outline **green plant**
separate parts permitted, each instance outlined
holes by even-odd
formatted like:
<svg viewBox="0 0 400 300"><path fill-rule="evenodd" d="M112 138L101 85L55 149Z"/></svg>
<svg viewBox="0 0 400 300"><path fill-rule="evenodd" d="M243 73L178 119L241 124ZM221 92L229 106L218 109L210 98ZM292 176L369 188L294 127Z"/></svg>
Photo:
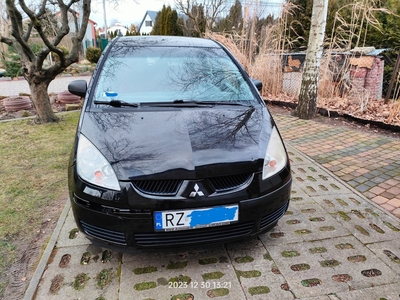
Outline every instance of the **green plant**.
<svg viewBox="0 0 400 300"><path fill-rule="evenodd" d="M65 57L66 56L69 54L69 50L64 46L60 46L56 48L60 49L63 53ZM60 60L58 54L54 52L51 52L52 56L54 61L56 62Z"/></svg>
<svg viewBox="0 0 400 300"><path fill-rule="evenodd" d="M102 52L100 48L90 47L89 46L86 50L86 59L92 63L97 63L100 57Z"/></svg>
<svg viewBox="0 0 400 300"><path fill-rule="evenodd" d="M4 60L3 61L6 71L3 75L6 77L12 77L12 78L20 76L22 73L21 68L21 64L19 55L15 53L10 53L6 55Z"/></svg>
<svg viewBox="0 0 400 300"><path fill-rule="evenodd" d="M44 44L34 43L30 44L29 43L30 48L31 48L35 55L37 55L40 50L45 47Z"/></svg>

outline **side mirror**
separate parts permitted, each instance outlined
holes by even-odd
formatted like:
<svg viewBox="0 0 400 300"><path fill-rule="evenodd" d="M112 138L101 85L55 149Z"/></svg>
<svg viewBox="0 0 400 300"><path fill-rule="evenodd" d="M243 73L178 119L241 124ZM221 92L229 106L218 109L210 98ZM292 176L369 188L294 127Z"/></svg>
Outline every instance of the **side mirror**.
<svg viewBox="0 0 400 300"><path fill-rule="evenodd" d="M74 80L76 81L72 81L68 86L68 91L73 94L84 98L86 94L87 88L87 82L84 80Z"/></svg>
<svg viewBox="0 0 400 300"><path fill-rule="evenodd" d="M256 79L251 79L253 83L257 89L257 90L261 92L263 85L261 81Z"/></svg>

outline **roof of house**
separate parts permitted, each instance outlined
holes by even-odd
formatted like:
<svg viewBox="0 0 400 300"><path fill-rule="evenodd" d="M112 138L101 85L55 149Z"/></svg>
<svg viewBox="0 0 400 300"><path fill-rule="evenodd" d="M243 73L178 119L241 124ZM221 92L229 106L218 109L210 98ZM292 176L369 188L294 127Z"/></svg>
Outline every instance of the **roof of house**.
<svg viewBox="0 0 400 300"><path fill-rule="evenodd" d="M147 15L149 15L149 16L153 22L153 24L155 20L158 13L158 11L153 11L147 10L139 26L139 32L144 22Z"/></svg>

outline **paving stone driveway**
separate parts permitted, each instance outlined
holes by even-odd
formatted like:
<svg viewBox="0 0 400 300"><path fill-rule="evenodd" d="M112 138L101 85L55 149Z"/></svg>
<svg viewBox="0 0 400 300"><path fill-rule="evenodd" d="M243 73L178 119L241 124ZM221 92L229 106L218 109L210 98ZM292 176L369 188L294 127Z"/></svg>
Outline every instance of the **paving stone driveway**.
<svg viewBox="0 0 400 300"><path fill-rule="evenodd" d="M68 206L54 245L49 244L49 256L45 255L26 294L24 299L176 299L227 299L231 300L260 299L400 299L400 224L399 220L352 188L343 181L294 148L290 140L287 145L292 164L294 182L291 203L288 211L272 231L250 241L209 247L201 247L163 251L133 251L129 253L122 253L94 245L81 234L74 234L76 226Z"/></svg>

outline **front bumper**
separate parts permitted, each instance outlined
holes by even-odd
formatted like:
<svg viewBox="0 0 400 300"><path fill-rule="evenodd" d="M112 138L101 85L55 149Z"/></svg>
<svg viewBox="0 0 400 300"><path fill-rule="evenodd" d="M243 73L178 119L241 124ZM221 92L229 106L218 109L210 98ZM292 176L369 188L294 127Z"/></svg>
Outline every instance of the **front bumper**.
<svg viewBox="0 0 400 300"><path fill-rule="evenodd" d="M211 207L215 205L226 205L234 203L239 205L239 222L227 225L169 232L155 232L154 227L153 212L162 209L187 209L189 202L181 201L172 202L162 201L148 201L147 209L143 204L135 207L130 205L128 210L126 204L112 201L107 205L97 203L84 198L82 193L71 192L71 202L74 215L77 225L88 237L111 245L146 248L155 247L167 247L186 246L209 243L225 243L259 235L271 229L285 213L288 208L291 190L291 180L289 168L283 180L278 184L278 188L269 189L265 194L257 197L243 197L243 192L238 199L232 196L229 204L226 196L222 201L217 199L208 205L202 202L200 207ZM163 207L155 203L163 202Z"/></svg>

